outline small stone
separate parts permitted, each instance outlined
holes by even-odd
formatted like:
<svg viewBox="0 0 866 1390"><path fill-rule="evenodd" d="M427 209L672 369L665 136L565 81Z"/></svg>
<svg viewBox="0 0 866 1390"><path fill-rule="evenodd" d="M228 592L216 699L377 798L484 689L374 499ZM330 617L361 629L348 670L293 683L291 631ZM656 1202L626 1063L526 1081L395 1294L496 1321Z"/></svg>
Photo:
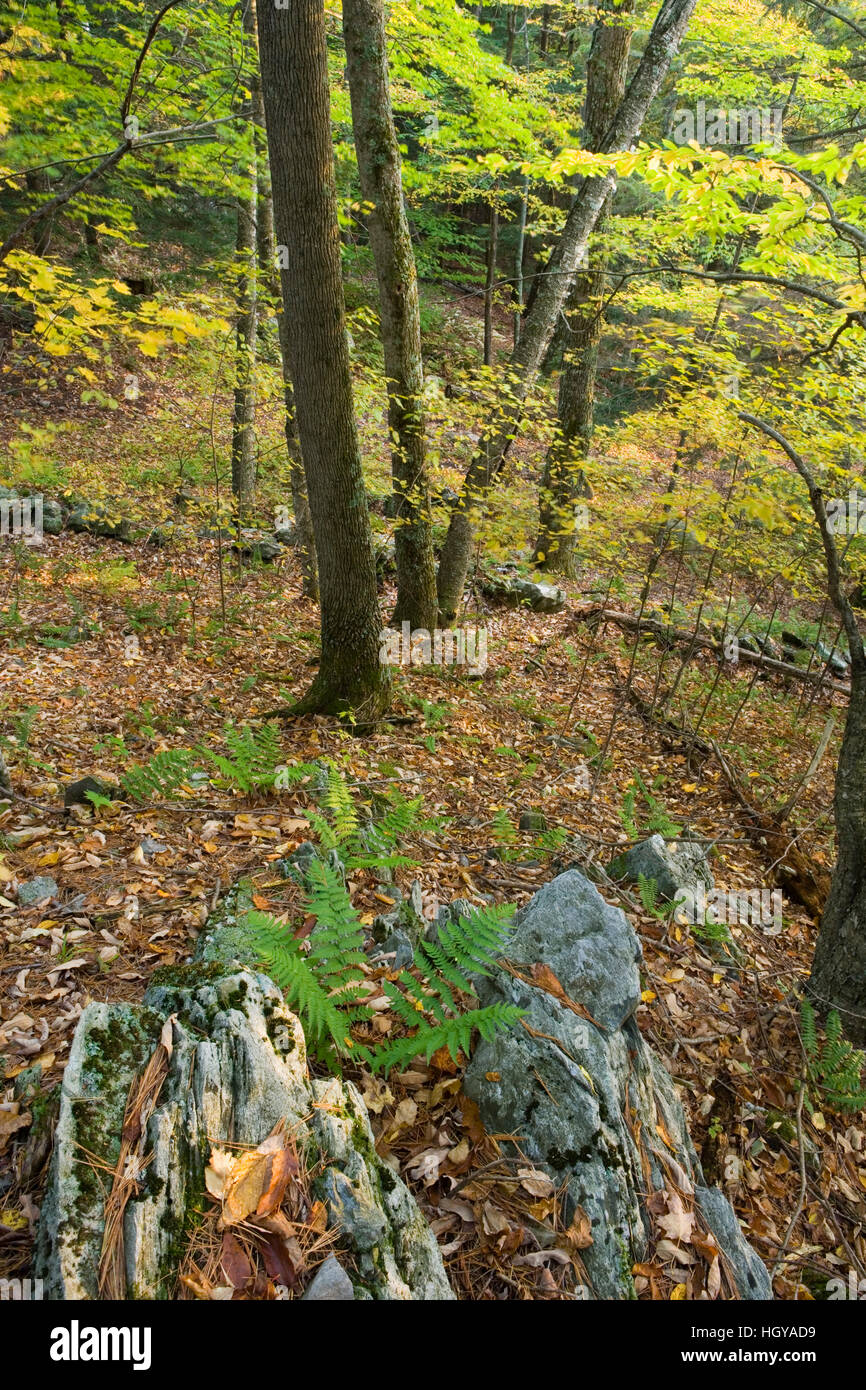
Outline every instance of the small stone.
<svg viewBox="0 0 866 1390"><path fill-rule="evenodd" d="M48 899L56 897L59 891L58 886L50 876L37 876L31 880L21 883L18 889L18 904L22 907L29 907Z"/></svg>
<svg viewBox="0 0 866 1390"><path fill-rule="evenodd" d="M159 854L167 851L167 846L150 837L145 837L140 846L143 852L147 855Z"/></svg>
<svg viewBox="0 0 866 1390"><path fill-rule="evenodd" d="M302 1301L340 1300L345 1301L354 1300L355 1296L353 1286L348 1276L335 1256L330 1255L319 1268L304 1294Z"/></svg>
<svg viewBox="0 0 866 1390"><path fill-rule="evenodd" d="M535 811L522 812L519 822L519 830L534 833L540 833L546 831L547 827L546 817L543 813Z"/></svg>
<svg viewBox="0 0 866 1390"><path fill-rule="evenodd" d="M411 966L414 962L414 949L412 943L406 933L398 929L392 932L384 942L382 948L382 954L394 954L393 969L397 970Z"/></svg>

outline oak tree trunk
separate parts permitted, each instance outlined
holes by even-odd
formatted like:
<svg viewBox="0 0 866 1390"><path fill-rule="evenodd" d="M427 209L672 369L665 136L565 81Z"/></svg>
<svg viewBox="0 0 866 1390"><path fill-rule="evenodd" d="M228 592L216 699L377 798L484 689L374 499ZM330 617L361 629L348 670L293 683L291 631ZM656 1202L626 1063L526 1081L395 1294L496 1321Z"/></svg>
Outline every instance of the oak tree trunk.
<svg viewBox="0 0 866 1390"><path fill-rule="evenodd" d="M292 711L350 712L365 721L375 718L388 703L391 685L389 668L379 661L381 622L377 597L374 552L355 420L342 283L323 0L294 0L286 10L264 3L259 12L260 59L269 144L276 238L286 263L281 272L289 366L317 552L321 605L321 666L312 688Z"/></svg>

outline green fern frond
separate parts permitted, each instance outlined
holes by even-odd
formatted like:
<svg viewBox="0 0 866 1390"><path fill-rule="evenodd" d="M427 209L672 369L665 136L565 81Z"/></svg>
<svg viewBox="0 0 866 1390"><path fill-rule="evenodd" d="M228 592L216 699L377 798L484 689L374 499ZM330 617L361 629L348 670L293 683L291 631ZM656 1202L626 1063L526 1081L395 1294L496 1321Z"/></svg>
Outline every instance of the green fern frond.
<svg viewBox="0 0 866 1390"><path fill-rule="evenodd" d="M125 794L134 801L143 802L160 797L169 797L188 779L195 767L193 755L187 750L164 750L153 755L147 764L135 766L127 770L121 779L121 786Z"/></svg>

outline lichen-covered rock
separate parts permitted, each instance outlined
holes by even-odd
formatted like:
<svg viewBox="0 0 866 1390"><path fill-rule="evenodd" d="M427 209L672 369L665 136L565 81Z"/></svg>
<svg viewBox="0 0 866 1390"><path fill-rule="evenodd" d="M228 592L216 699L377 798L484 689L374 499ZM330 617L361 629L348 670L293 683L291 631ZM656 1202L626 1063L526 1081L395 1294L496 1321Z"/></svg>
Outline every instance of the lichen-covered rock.
<svg viewBox="0 0 866 1390"><path fill-rule="evenodd" d="M268 976L229 967L216 951L211 958L156 972L142 1006L95 1004L85 1009L75 1034L61 1090L59 1123L37 1242L36 1270L50 1299L95 1299L103 1231L106 1173L117 1163L125 1108L131 1082L153 1054L167 1018L173 1018L170 1065L147 1129L145 1148L152 1157L123 1219L127 1296L144 1300L170 1297L196 1210L204 1200L204 1172L212 1143L258 1146L282 1120L319 1175L317 1181L332 1224L341 1223L340 1237L358 1269L356 1297L379 1299L453 1299L436 1241L407 1187L377 1156L363 1103L353 1086L308 1078L303 1030ZM237 896L208 940L211 947L225 946L227 956L240 945Z"/></svg>
<svg viewBox="0 0 866 1390"><path fill-rule="evenodd" d="M695 841L679 840L667 844L662 836L657 833L633 846L615 858L607 869L613 879L637 882L640 876L655 881L660 897L673 903L681 894L714 889L714 878L702 846Z"/></svg>
<svg viewBox="0 0 866 1390"><path fill-rule="evenodd" d="M700 1165L690 1140L683 1109L668 1073L642 1038L634 1018L640 995L640 945L624 913L606 903L585 876L572 869L544 886L521 913L506 952L511 969L500 968L477 984L482 1003L507 1002L525 1010L524 1025L479 1043L466 1074L465 1091L478 1103L484 1124L492 1133L521 1135L520 1152L566 1186L569 1210L581 1206L591 1221L592 1244L581 1253L595 1298L633 1298L632 1265L643 1257L651 1229L646 1197L665 1188L675 1174L715 1238L742 1298L772 1298L768 1272L742 1236L735 1214L721 1191L705 1188ZM531 973L540 962L550 969L574 1007L565 1003L546 972Z"/></svg>
<svg viewBox="0 0 866 1390"><path fill-rule="evenodd" d="M30 880L20 883L18 887L18 902L20 907L30 907L39 902L56 897L59 891L58 886L52 877L44 875L39 875Z"/></svg>

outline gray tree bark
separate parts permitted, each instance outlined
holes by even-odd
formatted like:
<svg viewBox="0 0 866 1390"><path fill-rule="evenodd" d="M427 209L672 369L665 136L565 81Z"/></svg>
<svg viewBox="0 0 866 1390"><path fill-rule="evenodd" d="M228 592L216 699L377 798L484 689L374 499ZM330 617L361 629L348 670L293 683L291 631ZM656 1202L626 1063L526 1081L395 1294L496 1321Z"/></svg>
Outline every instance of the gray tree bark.
<svg viewBox="0 0 866 1390"><path fill-rule="evenodd" d="M308 694L292 711L350 712L366 723L386 707L391 689L390 671L379 661L381 623L376 588L375 559L355 420L342 283L323 0L293 0L288 10L265 3L259 13L260 57L270 156L276 238L285 251L286 265L281 274L290 374L294 389L296 417L317 550L321 604L322 665Z"/></svg>
<svg viewBox="0 0 866 1390"><path fill-rule="evenodd" d="M269 167L265 110L261 79L256 0L248 0L243 23L253 45L253 59L250 80L251 102L255 134L257 165L256 233L259 282L264 286L268 310L275 303L279 308L279 339L285 408L284 423L294 524L294 547L302 578L302 593L317 602L319 598L316 548L302 459L295 417L294 396L289 368L289 353L277 266L272 192Z"/></svg>
<svg viewBox="0 0 866 1390"><path fill-rule="evenodd" d="M389 430L392 443L392 474L395 503L395 553L398 593L393 622L409 621L413 628L433 629L436 625L437 601L429 482L426 464L420 308L415 261L403 198L400 150L391 107L385 18L382 0L343 0L343 19L354 136L362 195L372 208L367 224L379 285L380 329L387 377Z"/></svg>
<svg viewBox="0 0 866 1390"><path fill-rule="evenodd" d="M755 416L741 411L739 418L759 429L782 448L805 482L825 553L829 597L841 618L848 642L851 665L851 691L835 780L834 809L838 854L821 923L808 987L822 1011L838 1010L846 1035L857 1044L866 1043L866 652L854 611L844 589L837 544L829 526L823 495L803 458L777 429Z"/></svg>
<svg viewBox="0 0 866 1390"><path fill-rule="evenodd" d="M247 194L237 200L236 277L236 324L234 401L232 427L232 490L235 498L238 518L242 522L254 505L256 481L255 402L255 373L257 334L256 284L256 209L257 187L256 160L253 152L248 172L249 188Z"/></svg>

